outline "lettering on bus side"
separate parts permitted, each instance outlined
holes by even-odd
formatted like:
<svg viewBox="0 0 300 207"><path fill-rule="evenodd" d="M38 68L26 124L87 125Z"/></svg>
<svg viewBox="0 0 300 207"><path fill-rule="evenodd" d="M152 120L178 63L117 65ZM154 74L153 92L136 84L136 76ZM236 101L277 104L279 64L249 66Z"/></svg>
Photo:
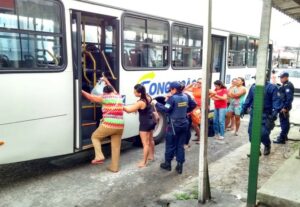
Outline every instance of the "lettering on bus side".
<svg viewBox="0 0 300 207"><path fill-rule="evenodd" d="M153 96L154 95L159 95L168 93L169 88L171 81L163 82L159 82L145 81L140 84L143 84L145 86L149 94L149 95ZM179 82L183 82L185 86L195 82L197 81L195 79L191 80L189 77L187 80L183 80Z"/></svg>

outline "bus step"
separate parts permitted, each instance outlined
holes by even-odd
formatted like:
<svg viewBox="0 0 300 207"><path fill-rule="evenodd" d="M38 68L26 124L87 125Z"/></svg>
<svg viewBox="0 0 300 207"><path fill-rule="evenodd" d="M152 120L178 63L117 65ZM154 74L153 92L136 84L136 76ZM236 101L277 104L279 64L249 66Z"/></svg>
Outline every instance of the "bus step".
<svg viewBox="0 0 300 207"><path fill-rule="evenodd" d="M97 121L90 120L86 120L84 121L83 121L81 125L82 127L89 126L96 126L97 125Z"/></svg>
<svg viewBox="0 0 300 207"><path fill-rule="evenodd" d="M97 128L98 126L97 127L97 122L95 121L85 121L87 122L83 122L81 127L82 137L84 138L88 138L88 137L90 138L92 134Z"/></svg>
<svg viewBox="0 0 300 207"><path fill-rule="evenodd" d="M95 107L92 105L84 105L83 104L82 109L92 109ZM99 105L94 106L97 108L101 108L101 106Z"/></svg>

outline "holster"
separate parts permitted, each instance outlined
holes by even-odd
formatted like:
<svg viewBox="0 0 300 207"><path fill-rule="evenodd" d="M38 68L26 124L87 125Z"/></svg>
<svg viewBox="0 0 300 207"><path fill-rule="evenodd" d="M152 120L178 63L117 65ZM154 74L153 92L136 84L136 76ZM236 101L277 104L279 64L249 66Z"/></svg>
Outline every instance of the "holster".
<svg viewBox="0 0 300 207"><path fill-rule="evenodd" d="M266 126L270 131L274 129L275 125L275 121L272 115L267 115L266 120L265 126L266 124Z"/></svg>

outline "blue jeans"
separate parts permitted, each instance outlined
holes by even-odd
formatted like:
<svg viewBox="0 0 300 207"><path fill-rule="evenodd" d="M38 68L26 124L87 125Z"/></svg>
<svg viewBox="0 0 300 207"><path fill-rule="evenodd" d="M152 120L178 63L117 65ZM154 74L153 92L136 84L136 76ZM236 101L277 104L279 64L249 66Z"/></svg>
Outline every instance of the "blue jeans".
<svg viewBox="0 0 300 207"><path fill-rule="evenodd" d="M214 109L214 129L215 135L219 134L219 135L224 137L225 125L225 117L227 109L225 108L220 108L218 109Z"/></svg>

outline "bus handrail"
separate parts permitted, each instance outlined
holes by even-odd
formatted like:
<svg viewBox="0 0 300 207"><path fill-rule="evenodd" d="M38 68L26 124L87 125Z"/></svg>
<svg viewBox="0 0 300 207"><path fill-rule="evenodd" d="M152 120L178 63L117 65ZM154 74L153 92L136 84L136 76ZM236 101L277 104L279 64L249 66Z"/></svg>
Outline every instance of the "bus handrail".
<svg viewBox="0 0 300 207"><path fill-rule="evenodd" d="M54 55L55 54L52 54L49 50L45 49L37 49L37 53L39 51L47 52L53 59L55 63L55 66L58 66L59 63L58 60Z"/></svg>
<svg viewBox="0 0 300 207"><path fill-rule="evenodd" d="M113 79L116 80L117 79L114 74L107 59L105 54L103 50L102 49L101 53L103 57L103 59L104 59L107 66L110 72L110 74L111 74Z"/></svg>
<svg viewBox="0 0 300 207"><path fill-rule="evenodd" d="M81 52L88 55L91 59L93 63L93 73L94 81L93 79L93 86L97 85L96 84L96 61L92 53L88 51L85 49ZM90 84L92 83L92 82L87 76L87 74L86 65L84 61L83 73L84 71L84 77L86 81Z"/></svg>

